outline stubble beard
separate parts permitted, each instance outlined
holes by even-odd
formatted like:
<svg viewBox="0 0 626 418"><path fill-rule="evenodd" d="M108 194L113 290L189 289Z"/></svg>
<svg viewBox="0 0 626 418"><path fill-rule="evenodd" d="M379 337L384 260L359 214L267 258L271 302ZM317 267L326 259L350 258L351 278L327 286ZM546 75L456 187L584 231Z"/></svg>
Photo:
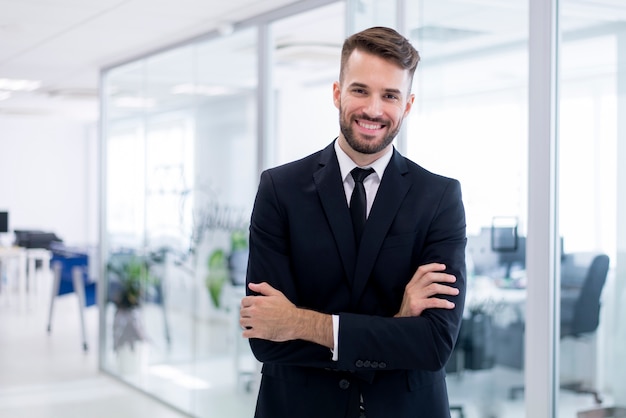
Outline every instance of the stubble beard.
<svg viewBox="0 0 626 418"><path fill-rule="evenodd" d="M343 116L343 113L340 109L340 130L349 146L354 150L362 154L375 154L383 150L393 142L399 131L402 123L402 118L399 122L396 128L388 133L380 142L372 141L359 140L354 132L351 123L354 119L348 120ZM380 120L373 119L361 116L356 119L368 121L375 123L380 123ZM390 124L384 123L388 126Z"/></svg>

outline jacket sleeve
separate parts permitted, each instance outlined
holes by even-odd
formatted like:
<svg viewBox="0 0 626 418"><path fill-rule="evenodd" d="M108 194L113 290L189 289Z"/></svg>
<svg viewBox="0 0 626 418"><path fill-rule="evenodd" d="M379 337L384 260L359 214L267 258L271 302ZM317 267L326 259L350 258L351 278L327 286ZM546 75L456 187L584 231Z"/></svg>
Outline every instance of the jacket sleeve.
<svg viewBox="0 0 626 418"><path fill-rule="evenodd" d="M271 173L267 171L261 174L260 183L253 209L250 227L250 249L248 269L246 283L255 283L266 282L282 292L293 303L298 305L298 300L295 279L290 259L288 224L285 214L280 206ZM336 362L332 362L332 354L328 348L310 342L299 340L284 342L275 342L259 339L250 339L250 345L254 355L260 362L327 368L334 367ZM246 293L251 294L248 288Z"/></svg>

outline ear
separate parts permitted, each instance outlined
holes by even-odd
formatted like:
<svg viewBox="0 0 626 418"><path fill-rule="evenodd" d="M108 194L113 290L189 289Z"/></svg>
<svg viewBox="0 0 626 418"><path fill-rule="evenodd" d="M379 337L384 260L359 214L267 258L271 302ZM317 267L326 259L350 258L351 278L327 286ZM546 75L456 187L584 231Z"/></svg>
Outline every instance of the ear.
<svg viewBox="0 0 626 418"><path fill-rule="evenodd" d="M414 102L415 97L414 94L410 94L407 100L405 107L404 113L404 117L406 117L409 113L411 109Z"/></svg>
<svg viewBox="0 0 626 418"><path fill-rule="evenodd" d="M333 82L333 100L334 104L337 109L340 109L341 101L341 87L338 81Z"/></svg>

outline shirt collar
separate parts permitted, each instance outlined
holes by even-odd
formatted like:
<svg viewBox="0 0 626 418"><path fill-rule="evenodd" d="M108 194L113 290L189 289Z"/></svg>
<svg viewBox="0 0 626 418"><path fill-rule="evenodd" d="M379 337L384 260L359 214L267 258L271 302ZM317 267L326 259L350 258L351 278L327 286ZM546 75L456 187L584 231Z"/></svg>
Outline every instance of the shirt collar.
<svg viewBox="0 0 626 418"><path fill-rule="evenodd" d="M338 160L341 173L342 181L345 181L350 174L351 170L358 166L341 148L338 143L338 140L335 140L334 147ZM393 147L390 147L389 150L370 165L362 168L373 168L377 176L381 181L384 172L391 159Z"/></svg>

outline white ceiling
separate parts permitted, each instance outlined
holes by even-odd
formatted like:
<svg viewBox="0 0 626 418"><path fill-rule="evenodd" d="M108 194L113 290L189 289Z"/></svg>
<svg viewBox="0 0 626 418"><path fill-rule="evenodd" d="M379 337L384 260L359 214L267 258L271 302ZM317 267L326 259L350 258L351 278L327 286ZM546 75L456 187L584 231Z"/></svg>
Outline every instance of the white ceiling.
<svg viewBox="0 0 626 418"><path fill-rule="evenodd" d="M301 0L8 0L0 0L0 78L33 79L42 81L41 89L28 93L13 93L10 98L0 101L0 115L59 115L93 121L98 117L97 91L100 69L213 30ZM453 56L475 55L475 51L512 42L527 40L529 26L524 18L528 12L528 0L423 0L419 2L408 2L408 14L417 16L411 33L418 38L424 65ZM563 0L561 26L564 31L585 28L611 23L623 24L626 20L626 9L623 5L624 0ZM315 38L337 38L342 25L332 25L330 16L322 14L308 26L300 24L291 32L316 32ZM448 36L474 32L479 35L456 39L452 42L437 38L444 34ZM293 43L294 39L284 39L285 44ZM338 14L331 8L324 13Z"/></svg>
<svg viewBox="0 0 626 418"><path fill-rule="evenodd" d="M162 46L171 44L297 1L295 0L54 0L0 0L0 78L42 80L42 88L30 93L13 93L9 99L0 101L0 116L10 114L61 114L89 120L97 119L97 95L99 71L103 67L132 58Z"/></svg>

